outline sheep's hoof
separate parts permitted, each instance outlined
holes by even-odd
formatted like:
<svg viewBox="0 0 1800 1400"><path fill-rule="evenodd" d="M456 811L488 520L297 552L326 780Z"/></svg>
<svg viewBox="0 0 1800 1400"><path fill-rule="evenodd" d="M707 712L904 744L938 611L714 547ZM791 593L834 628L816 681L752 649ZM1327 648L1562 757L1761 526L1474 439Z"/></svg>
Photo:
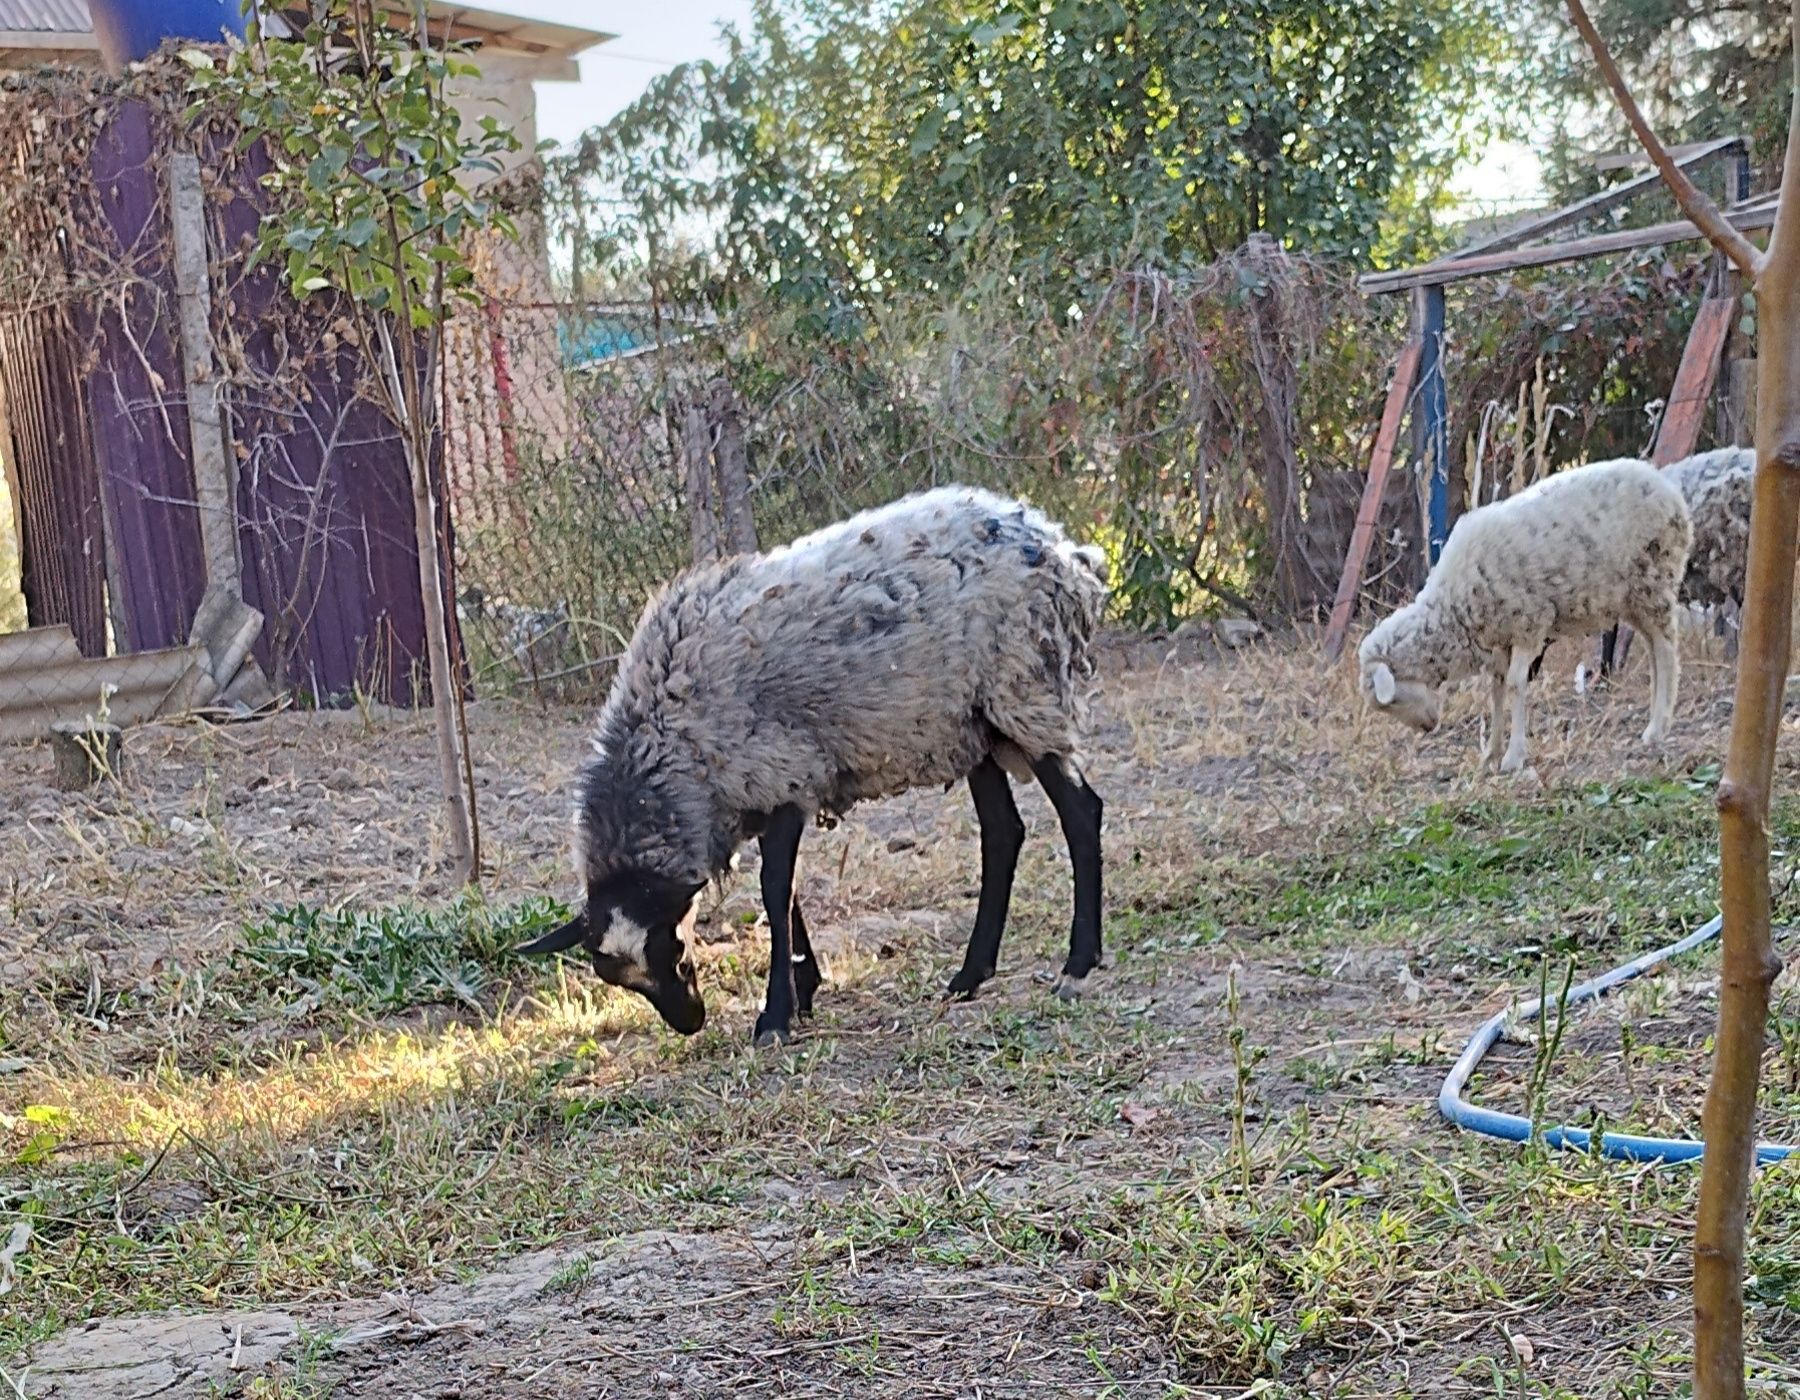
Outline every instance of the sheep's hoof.
<svg viewBox="0 0 1800 1400"><path fill-rule="evenodd" d="M1064 1001L1078 1001L1085 995L1088 974L1075 975L1065 971L1057 978L1053 990L1057 998Z"/></svg>
<svg viewBox="0 0 1800 1400"><path fill-rule="evenodd" d="M754 1048L760 1049L792 1043L794 1038L791 1028L785 1025L765 1024L760 1018L754 1034Z"/></svg>
<svg viewBox="0 0 1800 1400"><path fill-rule="evenodd" d="M993 976L993 969L989 969L984 972L966 967L957 972L947 985L946 996L966 1001L972 999L984 981Z"/></svg>
<svg viewBox="0 0 1800 1400"><path fill-rule="evenodd" d="M1654 747L1662 745L1667 739L1667 730L1652 726L1646 729L1640 737L1640 742L1645 745Z"/></svg>
<svg viewBox="0 0 1800 1400"><path fill-rule="evenodd" d="M1505 777L1519 774L1525 769L1525 763L1523 755L1508 754L1502 759L1498 772Z"/></svg>

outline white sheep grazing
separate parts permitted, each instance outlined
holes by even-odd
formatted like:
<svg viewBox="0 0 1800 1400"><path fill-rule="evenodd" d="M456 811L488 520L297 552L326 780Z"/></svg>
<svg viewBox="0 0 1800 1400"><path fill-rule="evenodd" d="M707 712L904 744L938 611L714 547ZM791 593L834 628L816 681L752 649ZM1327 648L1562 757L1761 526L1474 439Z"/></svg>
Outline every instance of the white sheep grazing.
<svg viewBox="0 0 1800 1400"><path fill-rule="evenodd" d="M972 935L950 992L968 995L993 974L1024 829L1006 775L1037 779L1058 813L1071 854L1075 904L1061 990L1072 995L1101 958L1101 801L1080 772L1095 632L1106 600L1103 554L1071 543L1059 526L1024 504L970 488L947 486L867 512L765 554L736 557L684 573L646 608L603 710L578 795L575 847L587 905L572 921L520 950L540 953L585 946L601 978L643 994L675 1030L693 1034L706 1011L682 937L706 880L722 873L746 838L760 838L762 892L772 950L767 998L754 1035L758 1044L788 1040L793 1013L808 1014L821 975L792 888L798 844L808 821L911 788L968 781L979 817L982 877Z"/></svg>
<svg viewBox="0 0 1800 1400"><path fill-rule="evenodd" d="M1491 678L1491 703L1482 760L1490 766L1499 756L1499 735L1508 697L1511 705L1511 734L1499 771L1513 773L1525 766L1525 688L1531 663L1554 637L1595 634L1620 618L1649 638L1652 647L1653 697L1644 742L1661 742L1672 719L1678 686L1677 599L1693 536L1687 508L1677 487L1650 463L1622 458L1576 468L1548 478L1507 499L1470 511L1458 521L1418 597L1373 628L1360 646L1361 690L1379 709L1424 732L1437 727L1444 684L1481 673Z"/></svg>

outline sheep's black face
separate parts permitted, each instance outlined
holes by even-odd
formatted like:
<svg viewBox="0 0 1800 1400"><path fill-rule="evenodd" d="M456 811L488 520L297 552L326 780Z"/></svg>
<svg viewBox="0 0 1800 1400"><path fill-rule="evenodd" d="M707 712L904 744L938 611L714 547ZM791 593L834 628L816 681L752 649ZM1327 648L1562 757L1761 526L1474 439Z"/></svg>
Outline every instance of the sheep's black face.
<svg viewBox="0 0 1800 1400"><path fill-rule="evenodd" d="M700 1031L707 1015L685 939L691 937L699 886L685 886L641 871L590 883L587 909L561 928L519 949L528 954L582 946L589 952L596 974L608 983L637 992L651 1003L669 1026L685 1036Z"/></svg>

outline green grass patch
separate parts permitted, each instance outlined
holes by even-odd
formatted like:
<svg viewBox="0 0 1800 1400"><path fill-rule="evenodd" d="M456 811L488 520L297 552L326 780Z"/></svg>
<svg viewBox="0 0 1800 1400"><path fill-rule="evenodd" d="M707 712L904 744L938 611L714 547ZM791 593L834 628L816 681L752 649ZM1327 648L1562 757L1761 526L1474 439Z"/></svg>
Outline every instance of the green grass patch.
<svg viewBox="0 0 1800 1400"><path fill-rule="evenodd" d="M494 974L518 964L513 948L567 919L567 909L552 900L539 898L497 908L467 894L436 910L409 905L380 910L322 910L306 905L284 907L245 928L243 940L228 961L232 977L259 988L266 1000L286 1009L354 1011L379 1015L431 1004L477 1005Z"/></svg>

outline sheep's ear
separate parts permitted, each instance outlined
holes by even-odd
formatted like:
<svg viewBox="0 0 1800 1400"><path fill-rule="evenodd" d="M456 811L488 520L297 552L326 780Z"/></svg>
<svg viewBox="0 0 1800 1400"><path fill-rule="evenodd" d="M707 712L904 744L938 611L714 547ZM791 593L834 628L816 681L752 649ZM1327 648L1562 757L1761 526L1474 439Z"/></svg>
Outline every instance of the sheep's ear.
<svg viewBox="0 0 1800 1400"><path fill-rule="evenodd" d="M1378 704L1384 706L1391 705L1396 698L1397 688L1394 676L1387 664L1378 662L1371 671L1371 679L1373 695Z"/></svg>
<svg viewBox="0 0 1800 1400"><path fill-rule="evenodd" d="M565 951L583 942L587 935L587 924L586 915L583 911L561 926L528 943L518 946L514 951L520 954L535 954Z"/></svg>

